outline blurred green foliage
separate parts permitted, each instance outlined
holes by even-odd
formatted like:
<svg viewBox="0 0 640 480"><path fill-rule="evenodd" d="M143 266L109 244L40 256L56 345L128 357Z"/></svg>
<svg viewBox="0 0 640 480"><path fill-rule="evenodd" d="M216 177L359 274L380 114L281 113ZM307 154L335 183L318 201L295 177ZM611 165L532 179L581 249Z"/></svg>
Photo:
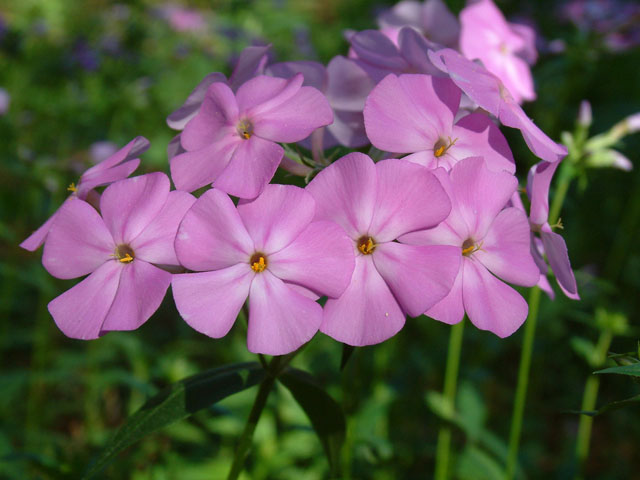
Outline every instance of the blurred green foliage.
<svg viewBox="0 0 640 480"><path fill-rule="evenodd" d="M0 86L11 95L9 111L0 117L0 318L0 479L77 479L126 419L161 387L208 368L253 359L247 351L242 321L221 341L200 336L180 320L169 294L159 312L137 332L111 333L94 342L68 340L56 329L45 305L74 282L53 280L39 264L39 257L16 246L61 204L68 186L90 163L90 146L97 141L110 141L120 146L139 134L151 139L151 150L144 155L141 171L167 170L166 146L173 135L163 120L210 71L230 72L231 63L245 45L256 42L272 43L278 60L311 59L325 62L348 49L342 30L375 28L375 13L387 3L362 0L279 0L195 1L188 4L203 14L207 28L196 32L174 31L160 13L161 3L141 0L116 4L105 0L7 0L0 3ZM403 332L381 345L356 349L344 370L340 371L341 346L320 333L293 363L313 373L347 413L347 436L343 456L346 479L428 478L432 473L437 430L442 420L454 423L455 478L495 478L504 460L522 332L504 340L472 328L465 331L457 412L439 412L436 392L441 391L449 327L424 317L409 320ZM572 476L578 416L584 383L595 367L588 360L602 328L594 313L598 307L627 317L630 328L613 339L612 350L626 352L637 348L640 277L640 167L630 173L601 169L587 173L586 182L572 186L561 214L582 301L543 298L522 440L520 476L558 480ZM567 47L563 54L544 54L534 70L539 99L526 110L556 140L562 130L571 130L582 98L592 101L594 121L591 132L600 133L625 116L640 110L640 54L638 49L612 54L602 48L598 38L561 21L555 1L497 3L510 15L520 14L535 22L545 40L562 39ZM104 479L224 479L255 392L249 389L156 433L125 451L104 473ZM327 477L329 467L307 417L286 389L276 389L260 422L243 479L319 479ZM638 404L595 417L587 477L606 479L633 478L640 464ZM638 386L625 375L601 375L599 406L638 395ZM522 176L534 161L519 135L506 131ZM618 149L640 166L640 139L629 136ZM454 12L464 6L462 1L450 2Z"/></svg>

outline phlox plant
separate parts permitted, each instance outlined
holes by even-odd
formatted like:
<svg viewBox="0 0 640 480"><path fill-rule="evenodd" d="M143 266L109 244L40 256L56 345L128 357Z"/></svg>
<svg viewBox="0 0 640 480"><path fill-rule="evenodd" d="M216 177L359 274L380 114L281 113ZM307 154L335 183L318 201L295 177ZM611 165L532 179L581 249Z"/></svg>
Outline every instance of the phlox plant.
<svg viewBox="0 0 640 480"><path fill-rule="evenodd" d="M526 322L534 329L541 289L553 298L552 276L568 299L581 298L557 217L562 198L550 210L549 193L555 172L566 163L567 147L546 135L521 106L537 97L530 68L537 58L533 28L508 22L491 0L472 1L456 18L440 0L406 1L379 16L380 29L346 33L351 49L324 65L309 61L273 62L268 46L246 47L229 77L218 71L207 75L166 121L178 133L167 147L170 177L161 171L132 177L149 142L140 136L81 175L56 213L20 245L31 252L43 245L42 264L52 276L63 279L85 278L47 304L53 321L67 337L94 341L112 331L134 330L152 318L171 286L177 318L211 339L213 349L241 318L247 320L247 349L258 356L258 363L225 365L169 388L197 391L204 382L214 387L230 382L226 396L259 383L258 395L238 445L228 478L239 478L257 421L276 380L289 389L308 415L326 450L332 475L340 476L339 443L322 428L322 409L334 411L335 402L307 375L290 365L298 351L320 334L344 344L345 359L354 347L377 344L402 333L407 317L452 325L445 397L453 409L463 324L467 322L500 338L511 336ZM88 477L98 474L115 455L144 434L194 412L183 406L145 430L137 427L169 405L171 394L151 399L116 436L112 445L87 471ZM515 475L528 365L520 373L505 479ZM516 128L538 163L520 180L525 167L514 155L500 127ZM435 478L449 478L450 431L443 425L437 447ZM272 182L278 167L304 178L305 188ZM224 398L204 392L200 409ZM585 157L596 158L608 145L585 150ZM523 288L532 288L529 303L522 295ZM304 393L313 392L321 410ZM336 436L344 436L344 421Z"/></svg>

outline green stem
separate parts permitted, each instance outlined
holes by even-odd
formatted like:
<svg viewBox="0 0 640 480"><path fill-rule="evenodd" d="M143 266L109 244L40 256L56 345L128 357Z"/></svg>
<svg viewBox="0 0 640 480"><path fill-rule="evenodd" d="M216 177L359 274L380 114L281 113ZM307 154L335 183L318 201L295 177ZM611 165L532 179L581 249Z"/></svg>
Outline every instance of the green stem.
<svg viewBox="0 0 640 480"><path fill-rule="evenodd" d="M443 392L444 396L448 403L452 413L455 409L455 401L463 335L465 319L457 324L452 326L450 336L445 374L445 379ZM436 460L434 480L444 480L448 477L450 449L452 431L450 425L442 425L439 431L438 436L436 452Z"/></svg>
<svg viewBox="0 0 640 480"><path fill-rule="evenodd" d="M537 287L533 287L530 292L529 301L529 312L527 320L525 323L523 343L522 348L512 417L509 441L507 461L505 471L505 479L510 480L515 476L522 424L527 392L531 361L537 320L541 295L541 290Z"/></svg>
<svg viewBox="0 0 640 480"><path fill-rule="evenodd" d="M593 420L593 417L588 415L581 415L577 434L576 453L576 457L578 464L576 479L582 478L582 472L584 467L584 463L588 457ZM586 381L581 408L582 411L593 411L596 406L600 380L599 375L590 375ZM612 331L606 329L601 332L596 349L594 361L591 366L595 368L602 366L605 362L607 357L607 353L613 337Z"/></svg>
<svg viewBox="0 0 640 480"><path fill-rule="evenodd" d="M244 461L251 446L255 430L270 393L278 376L286 367L300 350L300 349L287 355L274 357L267 367L267 377L261 382L253 405L236 449L233 461L227 480L236 480L239 476L244 466Z"/></svg>
<svg viewBox="0 0 640 480"><path fill-rule="evenodd" d="M548 223L552 225L556 224L558 220L560 212L562 206L572 180L574 176L574 169L570 158L566 158L561 164L555 191L548 218Z"/></svg>

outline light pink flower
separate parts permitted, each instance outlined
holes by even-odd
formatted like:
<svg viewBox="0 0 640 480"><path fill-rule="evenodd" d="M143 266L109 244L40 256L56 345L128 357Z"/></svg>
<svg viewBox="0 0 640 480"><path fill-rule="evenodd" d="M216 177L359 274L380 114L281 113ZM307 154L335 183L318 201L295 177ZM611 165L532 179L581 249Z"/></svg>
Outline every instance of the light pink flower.
<svg viewBox="0 0 640 480"><path fill-rule="evenodd" d="M168 177L162 173L153 173L119 181L106 188L100 199L100 214L85 201L77 199L65 203L58 212L44 247L43 264L49 273L58 278L67 279L90 275L70 289L50 302L48 308L60 330L69 337L81 339L94 339L109 331L137 329L158 309L171 280L171 274L157 266L179 266L173 246L178 226L185 213L195 200L189 193L178 191L169 192L170 184Z"/></svg>
<svg viewBox="0 0 640 480"><path fill-rule="evenodd" d="M324 306L324 320L319 330L339 341L352 345L368 345L381 342L396 334L405 324L405 315L418 316L445 296L450 289L459 267L460 257L459 248L444 246L416 246L395 242L398 237L411 231L433 227L446 218L450 209L449 199L433 174L425 167L402 160L384 160L376 164L365 154L351 153L335 162L317 175L307 187L317 203L315 219L321 221L333 221L343 227L351 239L351 248L356 254L355 270L346 291L337 299L329 298Z"/></svg>
<svg viewBox="0 0 640 480"><path fill-rule="evenodd" d="M302 86L303 76L299 74L288 80L263 76L256 77L241 86L236 95L225 83L217 82L209 86L203 103L196 116L189 121L181 135L180 142L186 152L173 157L170 164L173 181L178 189L192 191L209 184L232 195L244 198L255 198L272 178L285 150L275 142L291 143L302 140L317 128L331 123L333 119L332 111L325 97L315 88Z"/></svg>
<svg viewBox="0 0 640 480"><path fill-rule="evenodd" d="M241 201L237 208L226 194L216 189L209 190L202 195L185 216L176 239L176 250L181 263L197 273L175 275L172 284L176 305L182 317L191 327L213 338L220 338L228 333L245 301L249 297L248 349L255 353L281 355L294 351L313 337L322 321L322 307L315 301L319 295L339 296L349 283L354 267L354 256L351 243L341 228L334 223L324 221L314 222L315 201L309 193L297 187L285 185L268 185L260 196L251 201Z"/></svg>
<svg viewBox="0 0 640 480"><path fill-rule="evenodd" d="M505 170L515 174L515 163L507 142L497 126L484 114L479 112L467 115L453 124L460 105L461 91L449 78L407 74L399 76L389 75L377 85L368 97L364 111L366 131L373 145L381 150L400 153L415 153L403 158L430 168L444 167L448 170L458 161L469 156L483 156L492 170Z"/></svg>
<svg viewBox="0 0 640 480"><path fill-rule="evenodd" d="M460 13L461 30L460 41L461 52L469 59L480 59L486 68L500 79L512 95L516 102L520 103L524 100L532 100L536 97L534 89L533 80L529 65L535 62L537 55L535 48L535 34L532 28L525 25L516 25L508 23L492 0L480 0L465 7Z"/></svg>
<svg viewBox="0 0 640 480"><path fill-rule="evenodd" d="M92 190L97 187L109 184L127 177L137 168L140 162L139 156L149 148L149 142L146 138L138 136L121 149L83 173L77 184L73 183L66 189L72 193L63 204L63 207L67 203L76 199L86 200ZM33 252L43 244L49 231L56 220L57 215L60 210L59 208L42 226L20 244L20 247Z"/></svg>
<svg viewBox="0 0 640 480"><path fill-rule="evenodd" d="M526 216L521 210L506 206L518 186L516 177L504 171L496 172L489 170L482 158L467 158L455 164L448 175L442 168L434 171L451 198L452 208L449 217L436 228L410 233L399 239L404 242L419 245L447 245L454 246L461 261L453 287L444 299L426 311L427 315L446 323L453 324L462 320L465 312L476 327L490 331L501 337L510 336L525 321L528 311L527 303L516 291L504 283L500 279L522 286L534 286L539 280L539 270L531 256L529 227Z"/></svg>
<svg viewBox="0 0 640 480"><path fill-rule="evenodd" d="M549 162L558 162L568 154L565 146L554 142L529 118L499 79L482 66L464 57L456 51L449 49L444 49L434 52L429 50L428 54L433 64L442 71L448 74L455 84L475 103L496 117L503 125L520 130L526 143L531 151L538 157Z"/></svg>

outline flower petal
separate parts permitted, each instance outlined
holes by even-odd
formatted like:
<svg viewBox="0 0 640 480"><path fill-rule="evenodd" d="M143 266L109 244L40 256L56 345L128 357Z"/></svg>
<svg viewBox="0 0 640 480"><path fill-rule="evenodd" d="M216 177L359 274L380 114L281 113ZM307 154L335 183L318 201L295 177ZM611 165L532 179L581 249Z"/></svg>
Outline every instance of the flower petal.
<svg viewBox="0 0 640 480"><path fill-rule="evenodd" d="M511 335L520 327L527 317L528 311L527 303L518 292L492 275L487 269L478 262L464 258L463 285L463 303L470 320L476 327L482 330L488 330L500 337L504 338Z"/></svg>
<svg viewBox="0 0 640 480"><path fill-rule="evenodd" d="M225 169L219 175L213 183L215 187L229 194L242 198L254 198L259 195L272 178L284 154L284 149L276 143L252 135L250 139L241 141L238 145Z"/></svg>
<svg viewBox="0 0 640 480"><path fill-rule="evenodd" d="M381 32L374 30L364 30L353 35L350 39L351 46L358 58L376 67L397 71L403 71L407 69L408 65L404 59L400 56L398 49L390 39Z"/></svg>
<svg viewBox="0 0 640 480"><path fill-rule="evenodd" d="M401 235L412 231L426 229L436 226L448 216L451 210L451 202L436 177L425 167L400 159L389 159L377 163L375 167L377 175L377 196L372 220L368 232L378 242L386 242L394 240Z"/></svg>
<svg viewBox="0 0 640 480"><path fill-rule="evenodd" d="M171 282L172 275L168 272L136 258L133 262L122 266L122 270L118 287L114 300L101 328L101 332L135 330L147 321L160 305Z"/></svg>
<svg viewBox="0 0 640 480"><path fill-rule="evenodd" d="M55 211L49 218L45 223L41 226L22 242L19 246L24 249L30 251L34 251L40 247L44 243L47 236L54 222L58 212L59 211ZM73 196L67 198L60 208L64 206L66 202L73 198Z"/></svg>
<svg viewBox="0 0 640 480"><path fill-rule="evenodd" d="M101 333L104 320L114 300L123 266L114 261L107 261L86 278L73 287L51 301L48 305L48 309L59 329L68 337L86 340L98 338Z"/></svg>
<svg viewBox="0 0 640 480"><path fill-rule="evenodd" d="M169 115L166 120L167 125L174 130L183 130L188 122L197 114L201 106L208 88L212 84L218 82L226 83L226 78L223 73L216 72L206 75L203 79L188 96L183 105Z"/></svg>
<svg viewBox="0 0 640 480"><path fill-rule="evenodd" d="M255 275L249 294L249 320L247 338L247 345L250 352L272 355L284 355L297 349L312 338L318 330L322 320L322 309L320 305L308 297L289 287L268 271Z"/></svg>
<svg viewBox="0 0 640 480"><path fill-rule="evenodd" d="M229 80L229 84L234 91L237 91L240 86L258 74L261 74L268 60L268 55L271 45L264 46L249 46L243 49L239 56L238 61Z"/></svg>
<svg viewBox="0 0 640 480"><path fill-rule="evenodd" d="M210 337L221 338L228 333L235 321L248 295L254 273L247 264L237 264L226 268L210 272L192 273L174 275L172 281L172 289L176 306L181 316L187 324L196 330Z"/></svg>
<svg viewBox="0 0 640 480"><path fill-rule="evenodd" d="M483 240L482 247L471 255L495 275L509 283L529 287L535 286L539 279L540 271L531 254L529 223L524 212L514 207L510 207L503 210L498 214Z"/></svg>
<svg viewBox="0 0 640 480"><path fill-rule="evenodd" d="M116 244L127 243L136 238L158 214L163 207L169 194L170 182L167 176L160 172L156 172L119 181L109 186L103 193L100 200L100 208L105 224L111 233Z"/></svg>
<svg viewBox="0 0 640 480"><path fill-rule="evenodd" d="M378 272L370 256L361 255L356 257L356 264L351 282L344 293L337 299L328 299L324 308L324 317L320 331L341 342L355 346L371 345L379 343L393 336L405 325L405 315L400 306L382 277Z"/></svg>
<svg viewBox="0 0 640 480"><path fill-rule="evenodd" d="M199 197L185 215L179 227L175 242L175 246L177 257L181 264L187 268L196 271L217 270L225 268L238 263L248 263L254 249L253 242L242 222L231 199L225 193L212 188Z"/></svg>
<svg viewBox="0 0 640 480"><path fill-rule="evenodd" d="M304 79L302 74L297 74L288 79L278 78L261 75L253 78L245 83L237 90L236 97L241 114L249 117L252 119L254 115L268 111L278 106L289 99L297 93L301 87Z"/></svg>
<svg viewBox="0 0 640 480"><path fill-rule="evenodd" d="M367 232L370 225L376 200L376 186L377 182L375 165L369 157L363 154L355 152L343 157L320 172L309 184L306 188L312 195L316 201L316 214L314 220L321 220L334 221L344 229L348 235L355 239Z"/></svg>
<svg viewBox="0 0 640 480"><path fill-rule="evenodd" d="M66 201L56 214L55 219L47 236L42 260L44 266L50 274L58 278L67 279L74 278L85 275L95 270L112 256L116 245L103 220L95 209L87 203L76 198Z"/></svg>
<svg viewBox="0 0 640 480"><path fill-rule="evenodd" d="M282 280L303 286L321 294L336 297L340 296L349 284L355 264L354 253L354 243L336 223L321 221L311 223L286 247L278 252L269 256L269 271Z"/></svg>
<svg viewBox="0 0 640 480"><path fill-rule="evenodd" d="M344 111L361 113L364 107L366 98L374 87L374 84L365 71L355 62L351 59L346 58L342 56L336 56L329 63L327 67L328 81L326 92L327 98L334 109Z"/></svg>
<svg viewBox="0 0 640 480"><path fill-rule="evenodd" d="M216 179L225 169L228 165L235 151L243 140L229 132L226 137L200 150L181 153L174 156L170 160L171 177L177 189L192 192L206 185L213 183Z"/></svg>
<svg viewBox="0 0 640 480"><path fill-rule="evenodd" d="M441 300L425 312L426 315L438 321L452 325L460 322L463 318L465 313L462 294L463 278L463 261L461 263L452 287L448 294Z"/></svg>
<svg viewBox="0 0 640 480"><path fill-rule="evenodd" d="M540 233L546 255L552 270L558 282L562 288L570 294L577 295L577 284L571 266L567 248L565 241L559 234L552 232L548 225L544 226Z"/></svg>
<svg viewBox="0 0 640 480"><path fill-rule="evenodd" d="M373 261L377 270L389 287L405 312L414 317L419 316L447 295L451 289L460 267L461 253L458 247L440 245L430 246L416 246L390 242L379 245L372 255Z"/></svg>
<svg viewBox="0 0 640 480"><path fill-rule="evenodd" d="M187 192L175 190L170 192L162 209L140 235L130 242L130 246L134 251L137 259L158 265L179 265L174 248L174 244L178 228L186 213L197 199Z"/></svg>
<svg viewBox="0 0 640 480"><path fill-rule="evenodd" d="M269 184L261 195L253 201L241 201L236 209L254 243L255 250L269 255L282 249L294 241L309 224L313 218L315 211L315 202L312 196L302 188L290 185Z"/></svg>
<svg viewBox="0 0 640 480"><path fill-rule="evenodd" d="M547 223L549 212L549 205L548 201L550 184L559 162L553 163L542 161L532 167L528 173L527 184L527 193L530 199L530 220L532 224L541 225Z"/></svg>
<svg viewBox="0 0 640 480"><path fill-rule="evenodd" d="M81 199L85 200L91 190L99 186L106 185L126 178L137 169L140 163L140 159L135 159L104 170L100 170L91 174L85 173L82 177L77 187L76 196Z"/></svg>

